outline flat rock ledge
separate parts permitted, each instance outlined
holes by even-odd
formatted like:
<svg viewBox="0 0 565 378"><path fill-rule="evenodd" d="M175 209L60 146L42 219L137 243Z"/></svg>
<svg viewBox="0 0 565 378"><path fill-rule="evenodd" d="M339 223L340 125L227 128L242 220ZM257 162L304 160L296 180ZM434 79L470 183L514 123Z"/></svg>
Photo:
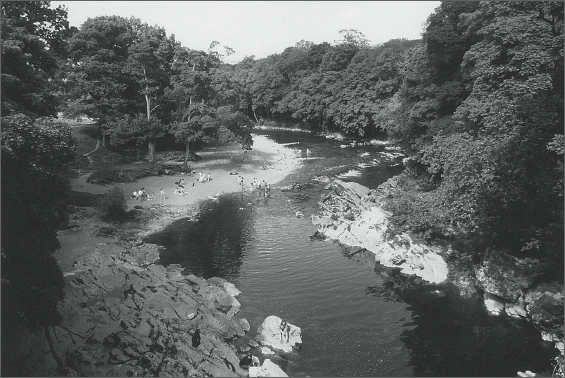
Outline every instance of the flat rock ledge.
<svg viewBox="0 0 565 378"><path fill-rule="evenodd" d="M267 317L259 327L257 331L256 341L263 345L285 353L289 353L295 350L300 350L302 345L301 328L286 322L283 323L283 319L273 315ZM284 330L281 326L281 323L285 325Z"/></svg>
<svg viewBox="0 0 565 378"><path fill-rule="evenodd" d="M159 247L150 243L123 251L117 256L95 252L87 258L75 262L74 271L66 273L65 300L58 306L63 318L60 325L49 328L56 360L43 333L26 335L30 348L27 354L25 370L40 376L246 376L250 373L239 366L240 358L230 341L244 335L251 328L246 319L236 316L241 306L235 297L240 293L231 283L216 277L206 280L193 275L183 276L179 265L162 266L151 263L159 258Z"/></svg>
<svg viewBox="0 0 565 378"><path fill-rule="evenodd" d="M265 359L263 363L260 367L249 367L249 377L289 377L279 366L274 363L269 359Z"/></svg>
<svg viewBox="0 0 565 378"><path fill-rule="evenodd" d="M374 253L377 261L384 266L400 268L403 274L412 274L432 283L440 283L446 280L448 275L448 268L447 264L441 255L442 251L437 247L429 246L406 233L401 234L389 240L386 235L389 214L377 205L377 199L373 191L357 183L335 180L327 187L332 191L323 197L319 203L321 210L321 216L312 215L312 222L316 227L319 233L346 245L360 247Z"/></svg>

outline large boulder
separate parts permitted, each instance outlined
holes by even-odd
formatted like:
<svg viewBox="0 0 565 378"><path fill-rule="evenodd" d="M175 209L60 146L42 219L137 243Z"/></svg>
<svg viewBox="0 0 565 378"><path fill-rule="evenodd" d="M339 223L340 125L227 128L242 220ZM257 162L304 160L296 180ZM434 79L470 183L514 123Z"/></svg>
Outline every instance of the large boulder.
<svg viewBox="0 0 565 378"><path fill-rule="evenodd" d="M274 363L269 359L265 359L261 367L249 367L249 377L289 377L279 366Z"/></svg>
<svg viewBox="0 0 565 378"><path fill-rule="evenodd" d="M206 302L210 304L214 308L223 312L227 314L234 314L238 312L241 306L239 302L231 295L227 293L224 289L213 285L203 287L198 291L198 295Z"/></svg>
<svg viewBox="0 0 565 378"><path fill-rule="evenodd" d="M287 327L285 330L281 330L281 324L283 323L283 319L273 315L267 317L258 329L256 339L260 344L271 347L274 349L289 353L295 349L300 350L302 343L301 334L301 330L300 328L289 323L287 323Z"/></svg>
<svg viewBox="0 0 565 378"><path fill-rule="evenodd" d="M563 341L564 335L564 326L563 322L564 314L564 293L563 285L555 283L554 284L542 283L527 292L524 298L524 302L527 303L526 308L534 326L541 332L543 340L556 342Z"/></svg>
<svg viewBox="0 0 565 378"><path fill-rule="evenodd" d="M240 290L236 288L234 284L227 281L227 280L217 277L213 277L207 280L206 280L208 284L212 285L217 286L224 289L226 293L234 297L240 296L241 292Z"/></svg>
<svg viewBox="0 0 565 378"><path fill-rule="evenodd" d="M541 265L540 261L533 259L519 259L508 254L498 251L489 251L484 257L480 265L475 270L475 274L478 284L484 291L513 302L517 301L519 297L523 294L524 290L530 287L534 282L535 278L542 273Z"/></svg>
<svg viewBox="0 0 565 378"><path fill-rule="evenodd" d="M390 241L387 234L389 214L377 205L377 197L373 191L357 183L349 183L338 180L334 180L328 187L332 191L322 198L319 203L322 215L312 217L312 223L317 227L318 233L347 245L361 247L375 254L376 261L387 267L399 267L404 274L415 275L433 283L439 283L447 280L448 268L442 256L443 252L439 247L430 246L407 233L400 234Z"/></svg>

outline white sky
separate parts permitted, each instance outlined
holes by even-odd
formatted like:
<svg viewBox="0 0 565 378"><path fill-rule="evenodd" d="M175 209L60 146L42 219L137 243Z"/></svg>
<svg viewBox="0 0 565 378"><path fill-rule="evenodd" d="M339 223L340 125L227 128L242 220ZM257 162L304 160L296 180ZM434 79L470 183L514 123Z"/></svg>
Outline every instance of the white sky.
<svg viewBox="0 0 565 378"><path fill-rule="evenodd" d="M394 38L419 39L428 16L440 5L440 1L52 1L51 6L65 5L68 10L68 18L71 25L78 27L89 18L107 15L138 18L143 22L165 28L167 35L174 34L176 39L184 46L198 50L208 50L210 43L215 40L220 42L220 46L228 46L235 50L235 54L224 60L229 63L235 63L247 56L255 55L256 60L272 54L279 53L302 39L316 43L327 42L332 43L340 38L338 31L342 29L354 29L364 34L371 44L382 43Z"/></svg>

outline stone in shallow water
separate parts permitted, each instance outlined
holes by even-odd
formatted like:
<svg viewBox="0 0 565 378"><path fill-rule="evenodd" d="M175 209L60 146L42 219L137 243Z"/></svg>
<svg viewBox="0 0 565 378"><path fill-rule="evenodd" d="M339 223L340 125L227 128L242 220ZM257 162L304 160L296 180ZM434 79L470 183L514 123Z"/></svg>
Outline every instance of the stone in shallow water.
<svg viewBox="0 0 565 378"><path fill-rule="evenodd" d="M261 348L261 353L264 355L271 355L276 353L274 352L269 348L264 346L264 347Z"/></svg>
<svg viewBox="0 0 565 378"><path fill-rule="evenodd" d="M484 296L484 303L487 310L490 314L494 315L498 315L502 312L504 311L504 306L505 306L501 299L496 296L489 293L485 293Z"/></svg>
<svg viewBox="0 0 565 378"><path fill-rule="evenodd" d="M265 359L261 367L249 367L249 377L289 377L279 366L274 363L269 359Z"/></svg>
<svg viewBox="0 0 565 378"><path fill-rule="evenodd" d="M288 353L292 352L295 349L300 349L302 344L301 334L301 330L300 328L289 323L286 324L285 330L281 330L282 319L273 315L266 318L262 324L258 328L256 339L260 344Z"/></svg>

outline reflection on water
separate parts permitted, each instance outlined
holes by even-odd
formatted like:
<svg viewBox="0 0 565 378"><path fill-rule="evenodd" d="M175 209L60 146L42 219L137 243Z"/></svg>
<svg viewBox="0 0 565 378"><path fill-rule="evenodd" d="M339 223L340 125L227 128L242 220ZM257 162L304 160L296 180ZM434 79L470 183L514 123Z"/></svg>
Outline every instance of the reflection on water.
<svg viewBox="0 0 565 378"><path fill-rule="evenodd" d="M424 285L418 277L405 277L396 270L375 265L374 255L365 251L354 252L335 243L310 238L316 232L308 216L318 212L317 200L324 191L325 182L313 182L312 186L287 192L273 189L271 199L242 193L221 196L219 200L202 204L199 216L193 221L186 219L176 221L159 234L152 235L147 241L164 245L168 251L162 256L163 264L178 263L185 267L186 272L207 278L218 276L233 282L242 292L238 299L242 305L241 315L249 321L251 329L246 341L268 315L277 315L302 328L304 346L300 352L273 358L290 376L513 376L519 370L546 371L551 369L550 360L553 350L542 343L539 334L527 323L489 317L480 303L460 299L449 285L438 286ZM291 147L311 151L311 155L325 158L305 160L303 167L288 180L305 182L316 176L332 173L336 175L375 158L379 151L371 146L357 149L338 149L335 142L303 133L276 132L278 143L301 142ZM399 170L394 160L378 165L369 165L360 169L361 175L346 178L374 188ZM305 218L296 218L296 210L304 213Z"/></svg>
<svg viewBox="0 0 565 378"><path fill-rule="evenodd" d="M217 277L237 277L248 244L254 242L253 227L249 226L253 219L253 207L248 205L248 201L240 195L229 198L222 197L217 201L207 201L201 204L198 215L193 220L186 218L175 221L162 232L149 236L146 240L151 243L159 244L166 247L166 253L162 254L161 259L162 263L166 265L172 263L181 264L188 272L206 278Z"/></svg>

